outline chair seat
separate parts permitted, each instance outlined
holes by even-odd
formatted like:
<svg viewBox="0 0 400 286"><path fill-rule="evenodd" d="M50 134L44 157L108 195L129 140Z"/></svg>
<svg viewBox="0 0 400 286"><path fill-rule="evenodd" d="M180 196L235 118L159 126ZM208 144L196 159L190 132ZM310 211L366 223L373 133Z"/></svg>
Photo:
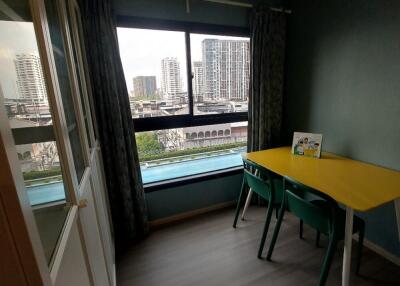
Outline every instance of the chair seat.
<svg viewBox="0 0 400 286"><path fill-rule="evenodd" d="M337 212L337 236L338 240L343 240L345 235L345 228L346 212L343 208L339 208ZM357 233L358 232L364 227L365 222L359 217L355 215L354 214L353 221L353 233ZM323 200L313 200L310 202L322 208L327 205L327 202ZM327 235L329 234L323 232L321 232Z"/></svg>

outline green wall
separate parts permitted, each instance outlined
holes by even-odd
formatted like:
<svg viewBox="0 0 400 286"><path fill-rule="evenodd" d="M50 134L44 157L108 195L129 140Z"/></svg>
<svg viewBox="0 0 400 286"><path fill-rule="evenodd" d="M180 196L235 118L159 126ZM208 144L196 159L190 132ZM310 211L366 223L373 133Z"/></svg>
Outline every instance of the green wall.
<svg viewBox="0 0 400 286"><path fill-rule="evenodd" d="M287 60L287 69L284 130L286 141L290 143L293 131L305 131L323 133L323 149L353 158L400 171L400 1L362 0L329 0L325 1L307 0L291 1L292 13L289 20ZM394 207L392 203L361 215L367 221L367 238L400 257L400 245L397 233Z"/></svg>
<svg viewBox="0 0 400 286"><path fill-rule="evenodd" d="M172 188L169 188L149 193L146 193L146 200L148 205L149 219L153 220L171 216L177 214L215 205L222 203L236 200L238 197L242 181L242 175L232 175L230 176L212 179L206 181L194 183Z"/></svg>
<svg viewBox="0 0 400 286"><path fill-rule="evenodd" d="M249 23L249 9L242 7L226 5L199 0L190 0L190 13L186 13L186 0L112 0L114 5L114 10L117 15L142 17L169 20L194 22L241 27L248 27ZM238 0L237 2L251 3L258 2L279 7L284 0L259 0L255 1L245 0Z"/></svg>
<svg viewBox="0 0 400 286"><path fill-rule="evenodd" d="M242 27L246 27L248 23L247 14L247 9L240 7L229 6L206 2L201 0L190 0L191 13L186 13L186 0L170 0L166 1L158 0L113 0L116 14L119 15L152 18L169 20L197 22L204 23L224 25L230 25Z"/></svg>

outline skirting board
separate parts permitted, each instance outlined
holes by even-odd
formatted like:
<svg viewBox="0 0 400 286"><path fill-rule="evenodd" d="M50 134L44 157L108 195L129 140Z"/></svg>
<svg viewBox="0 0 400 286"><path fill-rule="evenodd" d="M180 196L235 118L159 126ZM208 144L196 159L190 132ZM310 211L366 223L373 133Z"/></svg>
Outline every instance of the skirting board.
<svg viewBox="0 0 400 286"><path fill-rule="evenodd" d="M383 248L372 242L367 239L364 239L364 246L368 248L376 253L390 261L398 266L400 266L400 257L397 256L389 252ZM353 239L357 241L359 240L358 235L357 233L356 235L354 235Z"/></svg>
<svg viewBox="0 0 400 286"><path fill-rule="evenodd" d="M161 226L167 224L173 223L181 220L185 220L199 215L218 210L230 207L236 204L236 202L234 201L228 201L230 202L226 202L195 210L177 214L164 218L153 220L149 222L150 228L156 228Z"/></svg>

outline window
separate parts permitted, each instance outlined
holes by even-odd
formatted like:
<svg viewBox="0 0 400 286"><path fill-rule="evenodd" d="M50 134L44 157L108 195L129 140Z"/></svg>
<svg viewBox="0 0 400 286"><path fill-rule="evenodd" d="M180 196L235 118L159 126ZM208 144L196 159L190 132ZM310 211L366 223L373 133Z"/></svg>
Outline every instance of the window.
<svg viewBox="0 0 400 286"><path fill-rule="evenodd" d="M245 151L247 143L247 122L238 122L213 125L199 126L150 131L136 133L136 139L142 175L143 183L151 183L210 172L229 168L236 167L242 164L241 153ZM221 136L205 137L206 132L211 133L204 130L214 130L222 135ZM230 130L229 134L223 131Z"/></svg>
<svg viewBox="0 0 400 286"><path fill-rule="evenodd" d="M249 89L249 72L250 68L249 45L249 38L239 37L232 37L216 35L196 34L191 34L190 36L192 67L194 110L194 115L240 112L247 112L248 106L247 102Z"/></svg>
<svg viewBox="0 0 400 286"><path fill-rule="evenodd" d="M130 18L123 20L119 19L119 27L117 31L121 57L130 100L130 106L136 130L136 138L143 180L144 184L157 182L240 166L242 162L240 153L245 151L247 143L247 120L250 60L248 31L238 28L170 22L152 22Z"/></svg>
<svg viewBox="0 0 400 286"><path fill-rule="evenodd" d="M118 28L118 36L122 60L129 96L131 110L133 118L140 118L166 116L182 114L188 114L188 97L186 77L185 34L182 32L142 29Z"/></svg>

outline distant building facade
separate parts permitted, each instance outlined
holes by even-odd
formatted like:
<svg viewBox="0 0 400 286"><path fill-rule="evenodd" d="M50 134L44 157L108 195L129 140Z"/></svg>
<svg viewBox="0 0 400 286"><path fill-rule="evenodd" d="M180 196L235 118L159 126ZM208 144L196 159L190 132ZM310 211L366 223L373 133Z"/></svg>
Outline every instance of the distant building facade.
<svg viewBox="0 0 400 286"><path fill-rule="evenodd" d="M250 60L249 45L249 41L239 40L230 40L206 39L202 41L202 53L204 89L204 93L207 99L242 101L246 100L248 96L249 84Z"/></svg>
<svg viewBox="0 0 400 286"><path fill-rule="evenodd" d="M229 123L210 125L170 129L158 131L158 136L159 140L167 150L171 151L174 150L188 149L193 148L214 146L223 144L245 142L247 141L247 122L238 122L236 123Z"/></svg>
<svg viewBox="0 0 400 286"><path fill-rule="evenodd" d="M182 81L180 73L180 65L176 57L168 57L161 60L162 79L162 83L161 85L162 91L164 98L168 98L173 97L177 95L182 94Z"/></svg>
<svg viewBox="0 0 400 286"><path fill-rule="evenodd" d="M193 72L193 93L195 100L195 102L201 101L204 91L204 80L203 63L200 61L195 61L192 66Z"/></svg>
<svg viewBox="0 0 400 286"><path fill-rule="evenodd" d="M19 98L20 99L33 104L48 104L48 102L45 83L41 64L39 56L34 54L17 54L14 60L15 68L17 76L17 82Z"/></svg>
<svg viewBox="0 0 400 286"><path fill-rule="evenodd" d="M133 93L135 97L150 97L155 95L157 90L156 80L156 76L138 76L133 78Z"/></svg>

